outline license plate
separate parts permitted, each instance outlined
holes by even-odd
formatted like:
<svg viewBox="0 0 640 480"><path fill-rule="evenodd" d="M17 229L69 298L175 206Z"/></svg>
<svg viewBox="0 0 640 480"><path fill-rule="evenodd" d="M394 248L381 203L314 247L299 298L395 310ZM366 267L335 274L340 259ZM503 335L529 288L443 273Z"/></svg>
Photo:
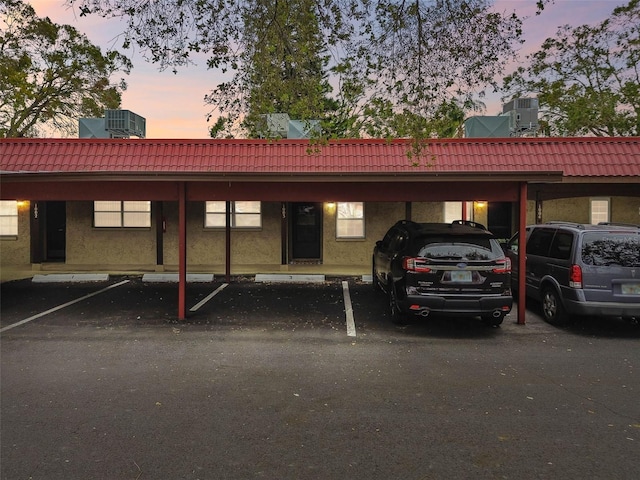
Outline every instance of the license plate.
<svg viewBox="0 0 640 480"><path fill-rule="evenodd" d="M472 280L472 276L471 272L467 271L457 271L453 270L455 271L451 271L451 281L454 282L471 282Z"/></svg>
<svg viewBox="0 0 640 480"><path fill-rule="evenodd" d="M623 283L622 285L621 283L621 288L622 294L629 295L640 295L640 283Z"/></svg>

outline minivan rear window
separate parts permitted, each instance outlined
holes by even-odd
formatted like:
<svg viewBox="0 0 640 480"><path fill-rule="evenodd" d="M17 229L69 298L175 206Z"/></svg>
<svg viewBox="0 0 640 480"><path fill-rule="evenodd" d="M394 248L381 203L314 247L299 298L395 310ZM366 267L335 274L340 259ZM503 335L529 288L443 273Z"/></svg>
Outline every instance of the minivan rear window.
<svg viewBox="0 0 640 480"><path fill-rule="evenodd" d="M595 232L591 233L585 233L582 242L581 254L583 263L587 265L600 266L609 266L611 265L629 267L635 267L640 266L640 234L621 232L610 233L600 232Z"/></svg>
<svg viewBox="0 0 640 480"><path fill-rule="evenodd" d="M418 252L418 256L425 258L436 259L446 259L457 260L461 259L474 260L493 260L501 257L503 253L497 242L485 237L480 237L476 238L470 237L461 238L454 241L450 238L432 238L421 239L424 243Z"/></svg>

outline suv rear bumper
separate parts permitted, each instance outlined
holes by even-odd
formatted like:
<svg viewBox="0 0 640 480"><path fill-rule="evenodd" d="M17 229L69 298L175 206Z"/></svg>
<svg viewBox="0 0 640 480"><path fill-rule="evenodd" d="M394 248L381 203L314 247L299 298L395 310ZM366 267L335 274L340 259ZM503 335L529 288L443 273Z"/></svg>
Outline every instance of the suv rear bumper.
<svg viewBox="0 0 640 480"><path fill-rule="evenodd" d="M408 313L420 314L424 315L425 311L436 313L440 313L466 315L476 315L493 314L493 312L500 311L505 314L510 312L513 304L513 300L512 296L488 296L477 298L456 298L434 295L410 295L398 300L398 305L401 311Z"/></svg>
<svg viewBox="0 0 640 480"><path fill-rule="evenodd" d="M640 317L640 303L597 302L581 302L565 299L564 304L566 311L572 315L593 316L616 317Z"/></svg>

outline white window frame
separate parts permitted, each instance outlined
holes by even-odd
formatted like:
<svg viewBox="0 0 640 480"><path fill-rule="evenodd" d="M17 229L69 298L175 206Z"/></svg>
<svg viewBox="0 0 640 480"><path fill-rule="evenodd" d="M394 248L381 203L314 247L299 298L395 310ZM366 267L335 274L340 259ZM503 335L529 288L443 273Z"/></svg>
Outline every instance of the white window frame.
<svg viewBox="0 0 640 480"><path fill-rule="evenodd" d="M151 201L94 201L94 207L93 224L94 228L123 228L130 229L151 228ZM99 214L109 214L112 220L108 221ZM132 220L142 218L142 222Z"/></svg>
<svg viewBox="0 0 640 480"><path fill-rule="evenodd" d="M589 216L591 224L597 224L601 222L609 222L611 217L610 210L611 205L610 198L606 197L594 197L590 199L589 206Z"/></svg>
<svg viewBox="0 0 640 480"><path fill-rule="evenodd" d="M337 202L336 207L336 239L365 239L365 206L364 202Z"/></svg>
<svg viewBox="0 0 640 480"><path fill-rule="evenodd" d="M258 201L230 201L230 227L234 229L262 229L262 202ZM226 201L205 201L205 210L204 227L208 229L218 229L226 227Z"/></svg>
<svg viewBox="0 0 640 480"><path fill-rule="evenodd" d="M18 237L18 202L15 200L2 200L0 203L0 236L5 237Z"/></svg>

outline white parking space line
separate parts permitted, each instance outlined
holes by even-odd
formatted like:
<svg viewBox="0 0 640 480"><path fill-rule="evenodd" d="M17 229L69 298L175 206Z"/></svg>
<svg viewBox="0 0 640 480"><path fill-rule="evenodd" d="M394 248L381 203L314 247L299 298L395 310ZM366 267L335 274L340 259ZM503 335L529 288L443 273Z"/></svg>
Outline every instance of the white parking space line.
<svg viewBox="0 0 640 480"><path fill-rule="evenodd" d="M342 282L345 307L346 317L347 331L347 335L351 337L356 337L356 331L354 317L348 284L347 280Z"/></svg>
<svg viewBox="0 0 640 480"><path fill-rule="evenodd" d="M128 280L124 280L122 281L95 292L91 293L48 310L32 316L28 318L7 326L1 329L0 330L0 334L6 331L34 320L42 317L87 299L127 283L130 281Z"/></svg>
<svg viewBox="0 0 640 480"><path fill-rule="evenodd" d="M199 309L215 296L225 288L229 285L226 283L224 283L221 285L214 291L198 303L192 307L191 307L189 311L191 312L195 312Z"/></svg>

